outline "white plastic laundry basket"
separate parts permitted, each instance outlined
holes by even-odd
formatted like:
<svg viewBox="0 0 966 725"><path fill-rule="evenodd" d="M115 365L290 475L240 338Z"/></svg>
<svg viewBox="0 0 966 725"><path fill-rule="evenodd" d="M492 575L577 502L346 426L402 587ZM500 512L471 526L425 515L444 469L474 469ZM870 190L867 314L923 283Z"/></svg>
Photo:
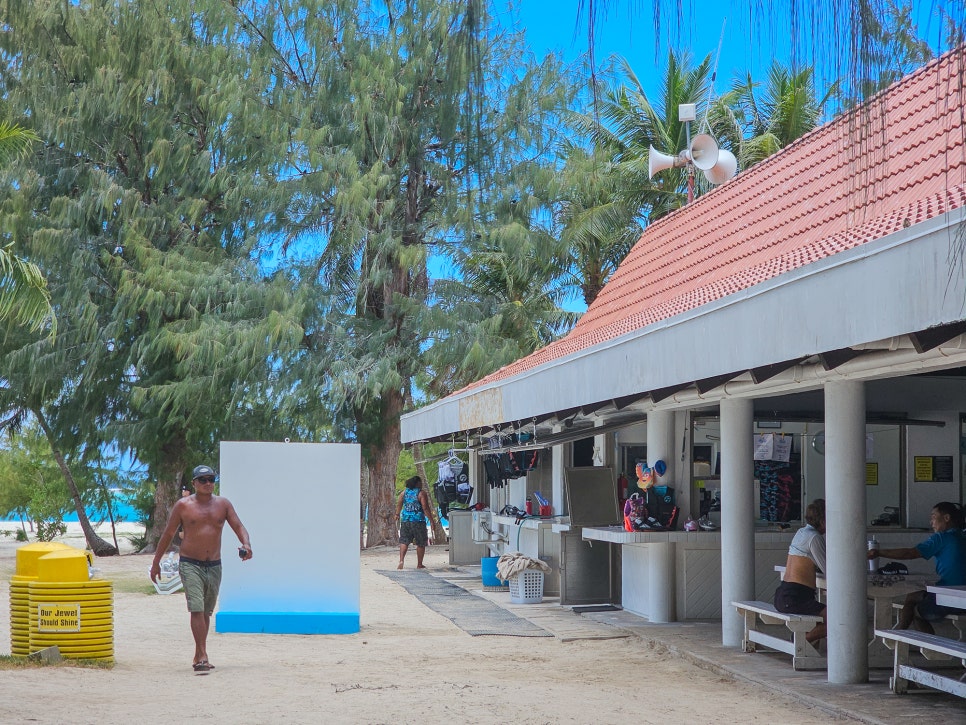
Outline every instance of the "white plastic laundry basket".
<svg viewBox="0 0 966 725"><path fill-rule="evenodd" d="M544 571L527 569L509 579L510 599L512 603L522 604L535 603L541 603L543 598L544 580Z"/></svg>

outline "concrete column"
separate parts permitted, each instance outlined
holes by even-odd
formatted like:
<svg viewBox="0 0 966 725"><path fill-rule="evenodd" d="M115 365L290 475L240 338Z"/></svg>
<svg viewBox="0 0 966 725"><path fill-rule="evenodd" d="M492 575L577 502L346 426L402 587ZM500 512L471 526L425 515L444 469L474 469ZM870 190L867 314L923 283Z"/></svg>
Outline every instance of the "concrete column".
<svg viewBox="0 0 966 725"><path fill-rule="evenodd" d="M649 621L662 623L676 621L675 545L671 543L648 543ZM656 485L670 485L673 480L673 450L672 443L674 414L670 411L651 411L647 417L647 463L652 469L657 460L663 460L668 467L664 476L656 481Z"/></svg>
<svg viewBox="0 0 966 725"><path fill-rule="evenodd" d="M867 584L866 537L865 442L865 391L863 382L836 381L825 384L825 419L826 534L828 597L828 682L836 684L864 683L868 681L868 647L866 593Z"/></svg>
<svg viewBox="0 0 966 725"><path fill-rule="evenodd" d="M646 433L647 437L647 456L648 464L653 468L656 461L663 460L667 466L667 470L662 479L658 481L658 485L672 485L675 474L675 457L673 453L673 433L674 411L662 411L648 412Z"/></svg>
<svg viewBox="0 0 966 725"><path fill-rule="evenodd" d="M753 401L749 399L725 399L720 405L721 445L721 561L722 583L721 599L722 621L722 645L727 646L740 646L743 635L743 621L730 602L755 599L754 471L753 454Z"/></svg>

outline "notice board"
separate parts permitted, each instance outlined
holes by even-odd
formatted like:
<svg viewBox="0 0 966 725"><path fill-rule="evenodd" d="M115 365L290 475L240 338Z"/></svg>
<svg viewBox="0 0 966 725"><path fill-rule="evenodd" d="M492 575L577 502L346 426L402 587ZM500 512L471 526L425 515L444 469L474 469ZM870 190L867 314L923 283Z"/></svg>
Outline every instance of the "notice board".
<svg viewBox="0 0 966 725"><path fill-rule="evenodd" d="M954 472L952 456L914 456L914 482L952 482Z"/></svg>

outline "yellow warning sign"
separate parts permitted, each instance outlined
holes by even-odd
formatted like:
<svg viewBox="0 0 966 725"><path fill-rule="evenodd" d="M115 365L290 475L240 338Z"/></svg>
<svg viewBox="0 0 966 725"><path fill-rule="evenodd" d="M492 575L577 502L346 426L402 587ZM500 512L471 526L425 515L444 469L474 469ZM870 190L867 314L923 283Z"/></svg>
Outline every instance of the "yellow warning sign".
<svg viewBox="0 0 966 725"><path fill-rule="evenodd" d="M76 632L81 630L80 604L45 603L38 605L38 611L37 632Z"/></svg>

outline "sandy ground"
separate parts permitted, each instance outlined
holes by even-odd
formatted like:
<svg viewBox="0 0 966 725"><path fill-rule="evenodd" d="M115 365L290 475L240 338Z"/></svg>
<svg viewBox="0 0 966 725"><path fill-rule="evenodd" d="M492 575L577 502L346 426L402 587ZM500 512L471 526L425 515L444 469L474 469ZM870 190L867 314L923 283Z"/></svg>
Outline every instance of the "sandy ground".
<svg viewBox="0 0 966 725"><path fill-rule="evenodd" d="M363 551L361 571L361 632L353 635L325 636L211 634L207 650L216 670L202 677L191 670L192 643L182 594L157 596L146 576L151 557L136 554L97 560L96 564L115 587L115 666L111 669L52 667L0 671L0 722L85 723L163 723L193 721L225 723L511 723L828 723L828 715L701 669L666 652L648 648L637 638L564 642L557 638L471 637L375 571L395 567L398 555L394 549ZM0 654L9 654L9 577L14 573L16 542L0 536ZM446 547L430 547L426 561L432 571L448 567ZM64 541L83 548L83 540L73 528ZM412 551L406 565L416 565Z"/></svg>

